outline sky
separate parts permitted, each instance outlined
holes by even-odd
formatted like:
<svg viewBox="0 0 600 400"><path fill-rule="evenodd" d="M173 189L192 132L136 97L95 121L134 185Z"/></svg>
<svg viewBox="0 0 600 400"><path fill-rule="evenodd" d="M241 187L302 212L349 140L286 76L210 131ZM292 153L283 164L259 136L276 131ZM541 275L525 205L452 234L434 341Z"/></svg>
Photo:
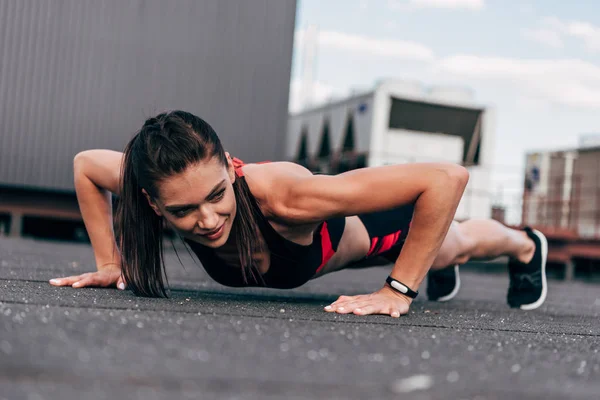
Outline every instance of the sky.
<svg viewBox="0 0 600 400"><path fill-rule="evenodd" d="M475 102L494 109L495 115L495 150L493 164L493 189L501 202L513 203L520 194L526 152L577 147L579 135L600 133L600 1L590 0L298 0L290 98L290 111L298 110L302 67L303 33L309 25L316 25L319 31L318 48L314 69L313 100L318 103L333 98L342 98L352 91L371 88L379 80L388 78L422 82L425 86L448 85L469 88L474 94Z"/></svg>

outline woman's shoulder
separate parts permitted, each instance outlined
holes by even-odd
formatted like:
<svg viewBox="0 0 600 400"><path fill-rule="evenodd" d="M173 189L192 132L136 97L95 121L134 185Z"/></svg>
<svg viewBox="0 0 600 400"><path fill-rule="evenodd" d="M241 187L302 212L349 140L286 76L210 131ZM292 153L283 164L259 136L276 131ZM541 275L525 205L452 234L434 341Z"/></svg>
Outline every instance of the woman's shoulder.
<svg viewBox="0 0 600 400"><path fill-rule="evenodd" d="M285 202L287 188L298 179L313 176L312 172L300 165L292 162L269 162L271 163L249 164L242 167L246 182L253 196L256 200L263 214L275 230L286 239L299 244L306 245L312 243L314 230L318 227L320 222L299 223L298 221L290 222Z"/></svg>
<svg viewBox="0 0 600 400"><path fill-rule="evenodd" d="M287 181L291 182L299 178L311 176L312 172L306 168L296 163L284 161L276 162L247 164L242 167L242 171L251 193L259 203L263 212L277 218L278 209L277 205L283 195L282 190L287 185L281 184Z"/></svg>
<svg viewBox="0 0 600 400"><path fill-rule="evenodd" d="M294 162L284 161L277 161L275 162L270 162L252 163L244 164L242 168L244 175L251 175L256 180L266 181L276 179L287 176L291 178L312 175L312 172L303 166Z"/></svg>

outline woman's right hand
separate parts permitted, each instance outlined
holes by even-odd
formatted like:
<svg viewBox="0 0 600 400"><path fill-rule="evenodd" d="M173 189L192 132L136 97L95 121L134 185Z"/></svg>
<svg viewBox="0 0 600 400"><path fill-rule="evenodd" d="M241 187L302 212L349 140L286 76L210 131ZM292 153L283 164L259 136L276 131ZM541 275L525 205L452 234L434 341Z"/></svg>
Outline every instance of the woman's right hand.
<svg viewBox="0 0 600 400"><path fill-rule="evenodd" d="M121 290L126 289L126 284L123 278L121 268L119 264L110 264L99 267L98 271L81 274L67 277L51 279L49 283L54 286L72 286L73 288L94 287L116 287Z"/></svg>

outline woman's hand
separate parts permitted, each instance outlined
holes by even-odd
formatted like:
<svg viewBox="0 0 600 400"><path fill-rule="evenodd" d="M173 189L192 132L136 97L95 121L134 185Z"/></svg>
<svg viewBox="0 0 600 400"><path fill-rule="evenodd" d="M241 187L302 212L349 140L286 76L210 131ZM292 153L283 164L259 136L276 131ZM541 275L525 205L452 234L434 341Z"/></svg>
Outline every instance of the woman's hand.
<svg viewBox="0 0 600 400"><path fill-rule="evenodd" d="M382 314L389 315L396 318L402 315L407 314L411 303L412 299L401 294L386 285L381 289L371 294L366 295L348 296L341 296L333 303L324 309L328 312L336 312L342 314L353 313L357 315Z"/></svg>
<svg viewBox="0 0 600 400"><path fill-rule="evenodd" d="M116 287L121 290L125 290L126 284L122 275L121 266L115 263L111 263L98 267L98 271L86 273L79 275L53 279L48 282L55 286L72 286L73 288L94 287Z"/></svg>

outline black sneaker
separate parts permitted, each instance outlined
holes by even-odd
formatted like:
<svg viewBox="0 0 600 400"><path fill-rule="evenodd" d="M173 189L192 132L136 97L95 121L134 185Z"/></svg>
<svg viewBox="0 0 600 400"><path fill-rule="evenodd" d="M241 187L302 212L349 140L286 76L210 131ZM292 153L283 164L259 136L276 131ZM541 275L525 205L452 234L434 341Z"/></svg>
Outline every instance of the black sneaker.
<svg viewBox="0 0 600 400"><path fill-rule="evenodd" d="M427 295L430 300L443 302L448 301L456 296L460 288L459 266L455 265L454 267L449 267L437 270L430 270L427 276Z"/></svg>
<svg viewBox="0 0 600 400"><path fill-rule="evenodd" d="M532 239L536 246L535 252L531 261L527 264L522 263L517 260L511 259L508 265L510 281L510 285L507 295L507 301L510 307L525 310L532 310L541 306L546 299L547 293L546 265L548 249L547 239L542 233L529 227L522 229L527 233L528 237Z"/></svg>

